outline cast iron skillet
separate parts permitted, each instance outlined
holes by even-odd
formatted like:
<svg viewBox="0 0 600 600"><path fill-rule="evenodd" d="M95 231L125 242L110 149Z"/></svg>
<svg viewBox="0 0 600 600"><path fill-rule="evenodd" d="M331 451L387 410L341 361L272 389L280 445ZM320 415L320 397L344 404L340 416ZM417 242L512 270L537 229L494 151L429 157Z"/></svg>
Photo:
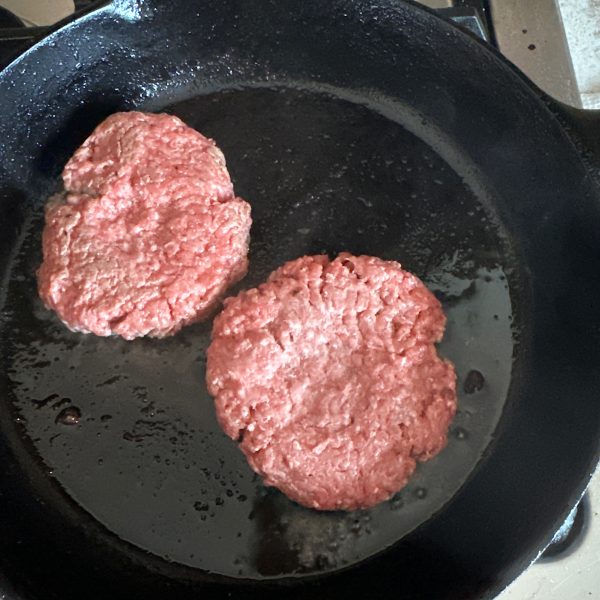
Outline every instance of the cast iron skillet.
<svg viewBox="0 0 600 600"><path fill-rule="evenodd" d="M397 1L135 0L120 0L48 36L0 74L0 273L2 277L0 335L0 571L9 598L274 598L491 598L536 558L580 497L597 462L600 437L600 331L597 314L600 291L600 189L571 140L533 86L491 50L416 5ZM350 251L396 259L421 276L443 301L450 325L439 351L456 363L460 389L459 408L445 452L421 468L404 491L370 512L318 513L298 507L254 477L234 444L219 431L202 379L211 323L195 325L168 339L127 342L70 333L38 301L34 274L39 263L43 202L59 185L59 173L70 154L107 114L133 108L171 111L216 140L226 154L237 193L252 202L253 218L250 272L240 287L255 285L280 263L307 253Z"/></svg>

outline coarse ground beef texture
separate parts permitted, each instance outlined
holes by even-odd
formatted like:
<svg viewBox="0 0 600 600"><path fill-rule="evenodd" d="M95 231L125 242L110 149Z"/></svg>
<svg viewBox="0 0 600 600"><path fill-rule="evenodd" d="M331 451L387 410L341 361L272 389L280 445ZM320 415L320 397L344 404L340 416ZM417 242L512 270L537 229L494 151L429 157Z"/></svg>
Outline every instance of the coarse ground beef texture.
<svg viewBox="0 0 600 600"><path fill-rule="evenodd" d="M417 277L402 269L399 263L366 256L355 256L345 253L332 260L325 256L308 256L289 262L272 273L266 283L226 300L225 307L214 322L211 346L207 350L207 385L215 400L218 419L227 436L239 441L251 467L264 478L265 484L277 487L290 498L307 507L326 510L368 508L388 498L406 484L418 461L430 459L446 445L448 427L456 411L456 375L452 364L438 356L434 344L442 338L446 320L439 302Z"/></svg>
<svg viewBox="0 0 600 600"><path fill-rule="evenodd" d="M162 337L175 333L183 326L206 317L215 308L226 289L246 274L249 232L251 221L249 203L235 197L223 155L214 142L170 115L126 112L114 114L101 123L67 163L62 174L65 193L51 199L46 206L43 236L43 262L38 272L39 293L43 301L72 330L104 336L116 334L128 340L143 336Z"/></svg>

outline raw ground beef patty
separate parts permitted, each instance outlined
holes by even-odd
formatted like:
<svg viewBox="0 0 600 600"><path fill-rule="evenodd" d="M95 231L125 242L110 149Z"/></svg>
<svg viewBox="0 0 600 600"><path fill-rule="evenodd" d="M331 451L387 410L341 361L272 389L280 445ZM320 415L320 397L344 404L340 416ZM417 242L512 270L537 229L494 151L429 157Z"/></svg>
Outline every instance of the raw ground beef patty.
<svg viewBox="0 0 600 600"><path fill-rule="evenodd" d="M403 270L400 264L371 257L342 254L332 261L326 256L308 256L289 262L273 272L266 283L226 300L225 307L214 323L212 341L207 352L207 385L215 400L218 419L226 434L239 442L252 468L263 477L266 484L277 487L297 503L319 509L351 509L369 507L391 496L407 482L417 463L435 456L446 444L448 427L456 409L455 371L452 365L438 356L434 344L442 338L446 320L439 302L417 277Z"/></svg>
<svg viewBox="0 0 600 600"><path fill-rule="evenodd" d="M100 124L69 161L62 172L65 193L51 199L46 207L43 241L43 262L38 272L40 298L73 330L104 336L117 334L126 339L144 336L162 337L176 332L183 326L204 317L213 309L228 286L243 277L247 269L248 241L251 221L249 204L235 197L223 155L214 143L172 115L129 112L114 114Z"/></svg>

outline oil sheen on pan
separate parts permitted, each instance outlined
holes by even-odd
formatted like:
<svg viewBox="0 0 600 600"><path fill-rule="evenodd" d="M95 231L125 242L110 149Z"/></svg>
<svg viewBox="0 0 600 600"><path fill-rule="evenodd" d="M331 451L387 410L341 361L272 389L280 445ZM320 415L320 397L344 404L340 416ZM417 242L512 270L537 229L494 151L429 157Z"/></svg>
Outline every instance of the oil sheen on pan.
<svg viewBox="0 0 600 600"><path fill-rule="evenodd" d="M0 334L1 357L11 380L9 393L24 436L39 461L73 499L119 538L164 559L234 577L268 578L329 571L351 565L388 547L448 502L472 472L491 439L506 400L520 316L513 309L509 290L520 284L511 243L468 167L439 139L402 106L380 106L362 97L344 98L320 91L256 88L189 96L176 104L136 107L172 113L217 142L224 152L237 194L252 201L252 245L244 288L256 287L282 264L299 256L325 254L334 257L342 251L394 260L419 277L441 302L448 324L438 351L456 366L458 410L452 424L447 447L432 460L419 465L402 491L371 509L348 512L310 510L289 501L283 494L264 485L216 422L213 400L205 389L205 351L210 341L211 323L196 323L165 339L84 336L70 331L39 300L35 273L40 264L43 201L57 189L44 190L38 208L33 208L12 266Z"/></svg>

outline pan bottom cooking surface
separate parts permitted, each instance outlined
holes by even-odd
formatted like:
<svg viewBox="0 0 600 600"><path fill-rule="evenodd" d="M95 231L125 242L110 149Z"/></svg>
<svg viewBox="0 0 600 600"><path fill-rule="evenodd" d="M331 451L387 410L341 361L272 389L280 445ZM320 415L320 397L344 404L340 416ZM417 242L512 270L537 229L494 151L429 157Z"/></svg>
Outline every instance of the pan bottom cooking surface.
<svg viewBox="0 0 600 600"><path fill-rule="evenodd" d="M217 92L151 108L170 111L215 140L226 156L237 194L252 203L253 221L249 273L237 289L256 285L284 261L306 254L349 252L397 260L424 280L443 302L449 325L440 352L456 364L460 407L450 431L448 447L436 458L419 467L409 484L391 500L369 510L350 513L312 511L296 505L275 490L264 488L232 441L220 431L204 384L205 350L210 339L211 322L191 326L169 339L124 341L69 332L39 301L34 273L41 262L42 204L32 209L20 249L14 255L1 326L2 360L10 377L15 419L32 451L38 453L40 469L32 477L53 476L75 502L121 539L168 560L230 576L256 578L313 573L344 567L385 549L441 508L464 483L490 442L508 392L516 332L509 288L516 285L515 256L487 198L479 191L483 186L458 158L451 168L424 140L428 128L400 108L369 106L321 92L284 88L251 88Z"/></svg>

